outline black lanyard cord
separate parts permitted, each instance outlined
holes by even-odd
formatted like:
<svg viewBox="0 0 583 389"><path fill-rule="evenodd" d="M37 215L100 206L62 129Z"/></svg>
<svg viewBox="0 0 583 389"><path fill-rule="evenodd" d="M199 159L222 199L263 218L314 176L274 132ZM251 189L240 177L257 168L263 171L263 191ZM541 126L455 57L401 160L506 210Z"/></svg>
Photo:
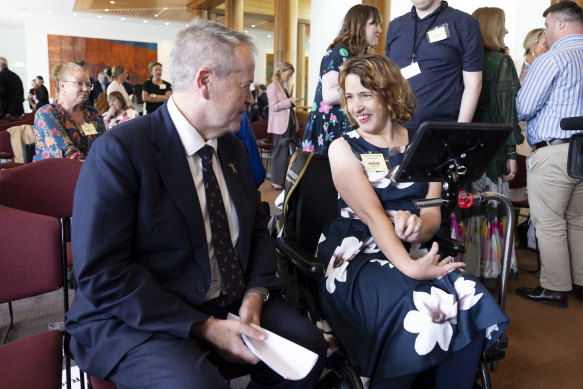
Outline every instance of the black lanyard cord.
<svg viewBox="0 0 583 389"><path fill-rule="evenodd" d="M443 5L439 7L439 11L436 13L434 18L429 25L419 40L418 42L417 39L417 23L419 18L418 17L416 13L415 15L414 31L413 42L412 63L415 62L416 56L417 51L423 39L423 38L436 22L438 18L438 17L443 10L444 9Z"/></svg>

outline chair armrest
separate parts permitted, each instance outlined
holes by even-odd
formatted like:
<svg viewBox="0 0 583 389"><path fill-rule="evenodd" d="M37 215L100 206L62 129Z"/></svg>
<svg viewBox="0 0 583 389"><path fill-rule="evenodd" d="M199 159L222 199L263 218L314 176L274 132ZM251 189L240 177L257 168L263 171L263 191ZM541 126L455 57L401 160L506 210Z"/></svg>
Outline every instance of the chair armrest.
<svg viewBox="0 0 583 389"><path fill-rule="evenodd" d="M455 257L458 253L465 254L465 247L463 243L457 240L453 239L446 235L440 233L436 233L431 240L437 242L439 245L439 252L443 255Z"/></svg>
<svg viewBox="0 0 583 389"><path fill-rule="evenodd" d="M302 247L296 242L284 237L277 238L277 248L284 253L286 259L292 262L292 264L304 273L310 273L319 278L323 277L325 273L325 269L323 264L315 260L314 256Z"/></svg>

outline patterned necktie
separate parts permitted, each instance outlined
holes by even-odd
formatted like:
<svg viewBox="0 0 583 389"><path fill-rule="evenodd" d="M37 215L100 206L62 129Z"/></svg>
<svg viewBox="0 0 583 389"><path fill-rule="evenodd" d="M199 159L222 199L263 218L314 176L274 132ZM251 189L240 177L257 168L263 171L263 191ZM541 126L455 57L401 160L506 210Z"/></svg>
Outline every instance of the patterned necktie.
<svg viewBox="0 0 583 389"><path fill-rule="evenodd" d="M219 306L226 306L241 298L245 290L244 278L232 244L227 215L225 209L220 189L212 165L212 160L213 150L211 146L206 145L197 152L202 160L202 169L207 208L208 209L212 236L212 242L214 247L216 259L220 270L222 281L226 294L221 296L218 301Z"/></svg>

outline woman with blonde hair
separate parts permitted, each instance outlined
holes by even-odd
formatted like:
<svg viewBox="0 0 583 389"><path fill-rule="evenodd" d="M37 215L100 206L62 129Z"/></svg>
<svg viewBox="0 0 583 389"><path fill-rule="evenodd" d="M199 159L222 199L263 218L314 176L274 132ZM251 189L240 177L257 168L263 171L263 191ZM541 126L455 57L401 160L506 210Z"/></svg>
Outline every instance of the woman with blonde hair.
<svg viewBox="0 0 583 389"><path fill-rule="evenodd" d="M509 321L486 288L472 276L459 271L463 263L453 262L451 257L439 258L437 243L427 243L439 228L441 219L440 207L414 209L412 205L414 199L440 197L441 186L439 182L396 182L393 178L416 131L401 126L412 118L416 98L397 65L384 56L373 54L351 59L344 64L339 79L343 108L352 122L360 127L343 134L332 143L329 150L330 166L334 185L338 192L338 218L327 223L319 240L317 255L320 262L328 264L325 277L320 284L320 299L323 313L359 375L372 379L370 388L409 388L420 372L436 367L436 388L472 388L483 345L489 347L502 334Z"/></svg>
<svg viewBox="0 0 583 389"><path fill-rule="evenodd" d="M120 92L123 96L125 100L127 106L133 106L132 102L123 84L128 78L128 73L125 67L121 65L114 65L111 71L112 76L112 80L107 89L107 96L109 97L112 92L116 91Z"/></svg>
<svg viewBox="0 0 583 389"><path fill-rule="evenodd" d="M546 44L546 40L543 28L537 28L528 32L524 40L523 45L525 50L523 59L520 63L519 68L516 69L519 74L519 80L522 87L527 73L531 65L534 61L537 58L548 51Z"/></svg>
<svg viewBox="0 0 583 389"><path fill-rule="evenodd" d="M340 105L340 94L338 90L338 74L343 63L350 58L363 55L369 48L377 46L379 35L382 31L380 27L381 19L379 10L371 5L358 4L349 9L345 17L340 32L328 48L321 62L320 74L311 111L308 118L302 142L302 149L320 154L327 154L330 143L350 127L348 120Z"/></svg>
<svg viewBox="0 0 583 389"><path fill-rule="evenodd" d="M47 158L67 158L85 160L93 141L106 130L103 121L96 109L85 104L89 96L92 86L88 75L82 67L74 63L67 63L53 66L51 77L54 84L57 97L55 101L40 108L36 111L34 126L35 145L36 153L32 160L36 161Z"/></svg>
<svg viewBox="0 0 583 389"><path fill-rule="evenodd" d="M272 187L277 190L282 190L284 184L289 154L288 146L291 138L293 139L299 128L296 114L294 107L302 100L291 96L288 87L288 83L294 72L294 68L292 64L288 62L282 62L278 67L273 77L273 82L268 85L267 90L267 95L269 107L268 126L268 133L273 133L273 150L271 158L271 174L270 178Z"/></svg>
<svg viewBox="0 0 583 389"><path fill-rule="evenodd" d="M525 141L518 123L515 101L520 85L513 61L505 52L504 36L508 33L505 27L505 15L502 9L494 7L484 7L476 9L472 16L478 20L484 44L484 56L482 88L473 120L476 123L489 123L506 124L513 127L513 131L507 140L505 147L500 148L488 166L484 175L477 181L471 184L473 191L480 192L491 191L509 195L509 182L514 178L517 169L516 162L517 152L515 147ZM464 211L453 226L457 239L468 242L480 242L480 246L474 250L466 249L464 260L468 265L468 270L474 274L482 277L485 283L494 286L501 273L501 264L499 255L504 239L501 228L507 222L503 207L498 207L496 202L491 202L485 206ZM516 259L513 254L511 270L517 272Z"/></svg>

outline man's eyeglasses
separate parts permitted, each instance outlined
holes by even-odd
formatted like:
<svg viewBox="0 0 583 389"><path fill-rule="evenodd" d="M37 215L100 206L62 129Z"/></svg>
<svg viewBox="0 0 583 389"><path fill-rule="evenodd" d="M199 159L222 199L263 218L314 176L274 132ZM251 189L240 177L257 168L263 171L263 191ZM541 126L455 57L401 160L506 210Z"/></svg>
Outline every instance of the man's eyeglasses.
<svg viewBox="0 0 583 389"><path fill-rule="evenodd" d="M93 86L90 82L86 83L84 83L80 81L71 81L67 80L62 82L69 82L74 83L77 87L81 88L84 86L86 86L88 90L93 90Z"/></svg>

